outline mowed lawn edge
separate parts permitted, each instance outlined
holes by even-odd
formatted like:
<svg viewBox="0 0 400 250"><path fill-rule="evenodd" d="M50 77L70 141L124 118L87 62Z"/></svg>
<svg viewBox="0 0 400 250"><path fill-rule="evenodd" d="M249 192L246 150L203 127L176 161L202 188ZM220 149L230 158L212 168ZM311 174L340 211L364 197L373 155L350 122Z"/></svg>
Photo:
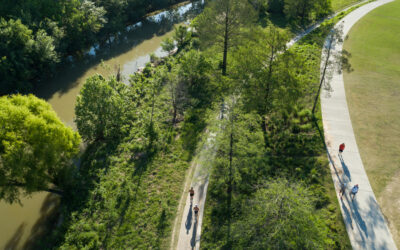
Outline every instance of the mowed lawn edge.
<svg viewBox="0 0 400 250"><path fill-rule="evenodd" d="M344 78L347 100L352 123L360 153L371 184L382 210L388 222L396 244L400 246L400 198L400 60L400 1L398 0L378 8L370 13L353 26L344 44L344 49L351 53L350 63L354 71L344 73Z"/></svg>

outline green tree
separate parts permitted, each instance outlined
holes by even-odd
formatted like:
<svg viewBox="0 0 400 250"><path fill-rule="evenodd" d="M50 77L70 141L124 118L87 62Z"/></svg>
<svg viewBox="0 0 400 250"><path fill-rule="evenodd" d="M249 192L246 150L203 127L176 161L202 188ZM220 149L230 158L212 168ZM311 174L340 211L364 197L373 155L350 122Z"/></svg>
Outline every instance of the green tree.
<svg viewBox="0 0 400 250"><path fill-rule="evenodd" d="M55 50L54 41L52 37L48 36L44 30L38 30L35 36L33 32L19 20L15 20L11 19L7 21L1 17L0 22L0 78L0 93L8 93L14 91L29 91L32 87L30 81L36 78L39 78L41 74L48 72L52 65L58 61L58 56Z"/></svg>
<svg viewBox="0 0 400 250"><path fill-rule="evenodd" d="M75 120L79 132L85 141L91 142L100 140L101 141L121 138L127 131L128 121L129 121L128 117L131 113L128 105L129 91L127 86L123 83L119 82L114 78L107 80L100 75L96 75L87 79L80 92L77 98L75 110L76 117Z"/></svg>
<svg viewBox="0 0 400 250"><path fill-rule="evenodd" d="M227 75L228 53L231 48L235 47L241 42L241 38L243 38L243 28L253 21L255 20L255 12L251 5L247 1L237 0L217 0L211 2L206 8L203 13L197 17L194 24L204 47L215 46L222 50L222 74Z"/></svg>
<svg viewBox="0 0 400 250"><path fill-rule="evenodd" d="M105 17L106 12L103 7L98 7L92 1L84 0L82 3L78 0L72 0L66 2L65 6L63 9L63 13L66 17L62 22L65 27L66 32L65 41L67 45L67 53L71 54L77 51L81 51L86 48L93 44L96 39L96 34L103 26L107 21Z"/></svg>
<svg viewBox="0 0 400 250"><path fill-rule="evenodd" d="M271 105L275 97L272 95L278 85L287 83L281 80L278 84L275 79L277 74L280 57L285 54L286 48L286 43L288 39L286 32L280 30L270 23L266 29L254 29L251 38L246 45L240 47L235 55L234 66L236 74L235 77L242 80L239 87L243 90L246 105L252 110L256 110L260 115L264 115L271 109Z"/></svg>
<svg viewBox="0 0 400 250"><path fill-rule="evenodd" d="M284 11L286 18L294 20L300 19L300 23L304 25L308 21L329 13L331 9L331 4L330 0L284 0Z"/></svg>
<svg viewBox="0 0 400 250"><path fill-rule="evenodd" d="M126 9L128 5L128 1L126 0L94 0L96 6L100 6L104 8L106 12L105 17L107 19L107 23L104 25L103 32L107 35L112 34L117 35L118 31L122 30L126 24L127 20L127 18Z"/></svg>
<svg viewBox="0 0 400 250"><path fill-rule="evenodd" d="M188 102L187 86L180 76L178 75L177 71L173 71L169 74L168 89L170 94L170 98L172 106L172 122L174 127L177 121L177 115L182 116L186 106L187 106Z"/></svg>
<svg viewBox="0 0 400 250"><path fill-rule="evenodd" d="M315 207L311 192L300 184L291 183L286 180L278 179L278 180L267 182L264 187L257 191L255 195L243 208L244 213L243 218L236 222L233 226L233 236L236 248L263 249L328 249L333 243L328 234L328 229Z"/></svg>
<svg viewBox="0 0 400 250"><path fill-rule="evenodd" d="M62 191L54 189L54 187L63 188L58 185L62 182L63 174L70 165L70 161L79 152L80 138L79 134L63 124L59 119L48 103L32 95L26 96L18 95L0 97L0 198L10 203L18 202L20 195L29 195L37 191L48 191L60 194Z"/></svg>
<svg viewBox="0 0 400 250"><path fill-rule="evenodd" d="M161 45L162 49L170 54L172 53L172 52L175 48L174 40L170 38L166 38L162 41Z"/></svg>
<svg viewBox="0 0 400 250"><path fill-rule="evenodd" d="M191 39L191 32L188 31L187 27L180 25L179 27L175 28L174 35L174 39L177 43L177 45L178 49L182 49L185 45L189 43Z"/></svg>
<svg viewBox="0 0 400 250"><path fill-rule="evenodd" d="M182 57L180 61L179 70L178 74L185 83L191 98L191 102L193 106L197 106L197 104L206 104L211 102L214 96L218 94L218 89L211 80L211 76L212 66L210 62L201 52L194 50L190 50L189 52L185 53Z"/></svg>

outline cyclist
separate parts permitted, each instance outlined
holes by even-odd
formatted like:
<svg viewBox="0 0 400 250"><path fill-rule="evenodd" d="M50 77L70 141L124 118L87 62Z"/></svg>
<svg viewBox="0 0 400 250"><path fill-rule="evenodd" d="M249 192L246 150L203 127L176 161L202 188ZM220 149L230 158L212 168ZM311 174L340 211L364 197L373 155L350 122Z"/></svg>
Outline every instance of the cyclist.
<svg viewBox="0 0 400 250"><path fill-rule="evenodd" d="M196 221L197 219L199 210L200 210L198 206L198 204L196 204L193 209L194 210Z"/></svg>
<svg viewBox="0 0 400 250"><path fill-rule="evenodd" d="M190 190L189 189L190 199L191 204L192 203L195 191L194 193L194 190L192 186Z"/></svg>

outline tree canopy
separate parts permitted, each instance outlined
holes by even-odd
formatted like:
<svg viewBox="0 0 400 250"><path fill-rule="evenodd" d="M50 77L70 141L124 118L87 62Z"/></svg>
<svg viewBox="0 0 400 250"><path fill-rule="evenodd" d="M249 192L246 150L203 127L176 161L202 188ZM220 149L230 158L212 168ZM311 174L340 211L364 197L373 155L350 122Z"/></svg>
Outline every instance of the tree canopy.
<svg viewBox="0 0 400 250"><path fill-rule="evenodd" d="M0 17L0 87L0 94L3 93L12 92L16 90L25 91L29 90L32 86L28 81L32 79L37 78L42 74L51 71L52 66L59 60L59 56L55 50L54 39L47 34L45 30L40 29L35 33L20 21L11 19L8 21Z"/></svg>
<svg viewBox="0 0 400 250"><path fill-rule="evenodd" d="M279 179L273 181L267 182L261 189L257 191L252 199L247 202L243 210L247 211L240 220L233 224L233 237L237 248L264 249L326 249L332 242L328 236L328 229L322 220L324 219L319 215L314 206L312 193L301 185L296 183L291 183L286 180Z"/></svg>
<svg viewBox="0 0 400 250"><path fill-rule="evenodd" d="M55 185L59 185L61 176L73 157L77 155L80 143L80 138L79 134L63 124L59 119L48 103L32 95L26 96L18 95L0 97L0 198L10 203L19 201L20 195L28 195L36 191L48 191Z"/></svg>
<svg viewBox="0 0 400 250"><path fill-rule="evenodd" d="M254 9L247 1L235 0L217 0L212 2L205 8L204 12L197 17L194 24L204 47L213 46L217 46L218 52L222 54L221 66L223 75L226 75L227 71L228 57L228 53L231 48L237 46L241 41L243 30L242 28L255 20L255 13Z"/></svg>
<svg viewBox="0 0 400 250"><path fill-rule="evenodd" d="M129 109L125 100L129 98L128 93L128 89L126 85L118 81L114 78L107 80L100 75L96 75L87 79L80 92L77 98L75 110L76 116L75 122L76 122L78 130L85 141L107 140L120 138L126 130L127 117L133 109Z"/></svg>
<svg viewBox="0 0 400 250"><path fill-rule="evenodd" d="M79 59L94 43L103 44L112 36L118 39L120 33L125 31L127 25L137 22L149 12L166 7L179 2L179 0L66 0L55 1L51 0L26 0L24 1L2 1L0 5L0 94L17 93L15 92L29 93L41 80L53 75L59 62L65 62L68 56L74 56Z"/></svg>

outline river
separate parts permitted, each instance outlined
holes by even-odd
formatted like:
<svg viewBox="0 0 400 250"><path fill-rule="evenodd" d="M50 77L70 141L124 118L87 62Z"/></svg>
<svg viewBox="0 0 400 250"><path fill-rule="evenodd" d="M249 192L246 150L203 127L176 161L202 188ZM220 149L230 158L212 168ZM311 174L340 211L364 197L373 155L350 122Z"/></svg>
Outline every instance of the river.
<svg viewBox="0 0 400 250"><path fill-rule="evenodd" d="M119 65L125 82L128 82L129 75L134 73L138 68L143 66L151 60L149 54L154 53L158 56L166 55L159 46L164 38L172 36L174 26L178 25L193 17L201 11L204 1L187 4L150 16L138 23L127 27L126 32L121 33L118 39L110 38L111 44L95 45L87 52L85 58L79 62L71 62L60 70L54 78L43 82L35 95L48 101L64 123L74 128L74 109L76 97L81 89L86 78L97 73L107 76L115 75ZM0 201L0 249L27 249L50 221L46 220L53 214L57 214L59 199L54 195L41 192L35 194L28 198L21 198L22 206L18 204L8 204Z"/></svg>

